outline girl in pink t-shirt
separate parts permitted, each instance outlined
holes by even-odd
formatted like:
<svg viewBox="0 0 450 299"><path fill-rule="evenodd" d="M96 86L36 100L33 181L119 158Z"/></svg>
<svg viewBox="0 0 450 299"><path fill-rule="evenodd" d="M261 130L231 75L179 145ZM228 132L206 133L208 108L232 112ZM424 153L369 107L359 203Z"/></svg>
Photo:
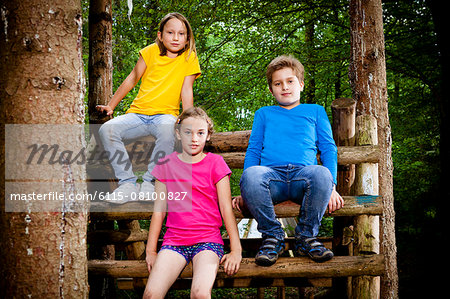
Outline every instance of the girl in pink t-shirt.
<svg viewBox="0 0 450 299"><path fill-rule="evenodd" d="M152 172L156 179L155 188L156 200L149 231L149 236L146 249L146 262L150 273L144 294L144 298L163 298L173 283L187 264L192 261L193 267L193 275L191 291L191 297L210 297L212 288L217 272L219 264L223 264L224 271L229 275L233 275L238 271L241 260L241 247L234 215L232 209L229 176L231 171L221 156L215 154L203 152L206 141L210 139L213 127L212 122L205 112L201 108L194 107L185 111L178 117L176 129L176 138L181 141L182 153L175 152L160 160ZM222 217L230 239L230 253L224 255L223 242L220 232ZM167 214L166 229L161 250L157 254L157 244L162 225Z"/></svg>

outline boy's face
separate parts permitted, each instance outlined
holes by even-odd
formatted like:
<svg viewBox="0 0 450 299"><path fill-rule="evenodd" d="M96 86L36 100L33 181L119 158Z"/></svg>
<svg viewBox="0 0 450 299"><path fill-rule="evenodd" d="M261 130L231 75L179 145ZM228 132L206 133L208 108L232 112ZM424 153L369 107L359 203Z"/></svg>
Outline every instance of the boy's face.
<svg viewBox="0 0 450 299"><path fill-rule="evenodd" d="M303 89L304 84L298 80L293 69L288 67L275 71L272 75L272 84L269 89L281 107L288 109L294 108L296 106L300 104L300 93Z"/></svg>

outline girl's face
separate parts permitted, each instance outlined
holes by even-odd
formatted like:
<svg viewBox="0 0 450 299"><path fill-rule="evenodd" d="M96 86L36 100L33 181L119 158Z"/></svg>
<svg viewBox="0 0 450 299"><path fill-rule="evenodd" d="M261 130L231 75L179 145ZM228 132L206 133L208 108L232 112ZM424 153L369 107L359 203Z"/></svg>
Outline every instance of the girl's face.
<svg viewBox="0 0 450 299"><path fill-rule="evenodd" d="M177 18L172 18L164 24L163 32L157 32L158 38L164 45L167 50L167 57L174 58L178 56L178 52L184 48L187 43L187 37L188 33L185 24Z"/></svg>
<svg viewBox="0 0 450 299"><path fill-rule="evenodd" d="M188 117L182 121L180 128L176 130L177 138L181 141L183 153L193 156L202 155L205 144L209 139L208 128L208 124L204 119L192 117Z"/></svg>

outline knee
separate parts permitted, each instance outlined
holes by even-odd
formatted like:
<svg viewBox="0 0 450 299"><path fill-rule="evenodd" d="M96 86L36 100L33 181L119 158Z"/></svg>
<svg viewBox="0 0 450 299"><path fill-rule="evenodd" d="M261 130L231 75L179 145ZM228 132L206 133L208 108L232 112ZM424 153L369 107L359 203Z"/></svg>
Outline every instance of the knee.
<svg viewBox="0 0 450 299"><path fill-rule="evenodd" d="M164 298L164 294L161 294L158 290L154 288L150 288L147 286L145 290L143 295L143 299L149 299L160 298Z"/></svg>
<svg viewBox="0 0 450 299"><path fill-rule="evenodd" d="M310 166L311 168L310 177L311 183L312 183L318 188L325 190L331 190L333 186L333 178L329 169L323 166L319 165L313 165L315 166Z"/></svg>
<svg viewBox="0 0 450 299"><path fill-rule="evenodd" d="M266 167L262 166L252 166L243 171L240 182L241 189L247 187L256 183L261 183L263 179L264 175L266 171Z"/></svg>
<svg viewBox="0 0 450 299"><path fill-rule="evenodd" d="M112 135L113 137L114 133L114 125L109 121L108 121L101 125L101 126L98 132L100 137L102 141L105 140L109 140Z"/></svg>
<svg viewBox="0 0 450 299"><path fill-rule="evenodd" d="M193 299L204 299L211 298L211 290L199 287L193 287L191 290L191 296L189 296Z"/></svg>
<svg viewBox="0 0 450 299"><path fill-rule="evenodd" d="M156 142L167 145L173 145L175 141L175 136L173 131L171 131L167 130L167 131L161 133L156 136Z"/></svg>

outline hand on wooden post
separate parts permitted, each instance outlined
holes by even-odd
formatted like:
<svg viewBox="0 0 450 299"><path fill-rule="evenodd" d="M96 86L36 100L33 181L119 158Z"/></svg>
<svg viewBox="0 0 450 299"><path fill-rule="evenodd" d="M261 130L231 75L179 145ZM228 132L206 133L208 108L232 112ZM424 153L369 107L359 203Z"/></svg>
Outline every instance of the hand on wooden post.
<svg viewBox="0 0 450 299"><path fill-rule="evenodd" d="M337 191L336 190L334 185L332 193L330 197L330 200L328 204L328 213L331 213L342 208L344 205L344 201L343 199Z"/></svg>
<svg viewBox="0 0 450 299"><path fill-rule="evenodd" d="M101 112L106 112L106 116L107 115L109 116L113 114L114 110L108 105L98 105L97 104L96 109Z"/></svg>

